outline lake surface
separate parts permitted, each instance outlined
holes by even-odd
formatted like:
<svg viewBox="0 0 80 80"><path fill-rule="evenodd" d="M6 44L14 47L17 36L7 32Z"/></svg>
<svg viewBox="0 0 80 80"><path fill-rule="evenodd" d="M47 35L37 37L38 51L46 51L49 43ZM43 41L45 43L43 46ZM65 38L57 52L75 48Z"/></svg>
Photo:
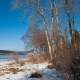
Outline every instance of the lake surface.
<svg viewBox="0 0 80 80"><path fill-rule="evenodd" d="M9 55L0 55L0 62L5 61L9 61L7 60L13 59L13 57ZM15 56L18 57L20 59L26 59L27 57L27 55L17 55L19 56Z"/></svg>

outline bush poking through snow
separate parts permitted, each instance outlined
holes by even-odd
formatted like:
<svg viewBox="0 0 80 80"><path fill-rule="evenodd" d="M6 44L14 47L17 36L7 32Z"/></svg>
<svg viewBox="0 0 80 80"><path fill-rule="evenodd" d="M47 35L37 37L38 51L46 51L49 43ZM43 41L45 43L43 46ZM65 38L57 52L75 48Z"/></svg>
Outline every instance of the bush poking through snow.
<svg viewBox="0 0 80 80"><path fill-rule="evenodd" d="M42 78L43 76L43 75L37 72L33 73L32 73L30 77L31 78Z"/></svg>
<svg viewBox="0 0 80 80"><path fill-rule="evenodd" d="M23 69L19 69L21 70L15 68L11 68L7 70L11 72L14 74L16 74L18 72L23 71Z"/></svg>
<svg viewBox="0 0 80 80"><path fill-rule="evenodd" d="M54 66L56 65L50 64L46 67L52 69L56 67Z"/></svg>
<svg viewBox="0 0 80 80"><path fill-rule="evenodd" d="M10 60L13 60L17 62L18 64L19 59L18 52L16 51L12 51L14 52L11 52L9 56L10 56Z"/></svg>
<svg viewBox="0 0 80 80"><path fill-rule="evenodd" d="M47 61L48 63L50 60L50 55L49 54L45 54L37 55L30 54L29 56L28 54L28 58L30 62L35 63L42 63Z"/></svg>

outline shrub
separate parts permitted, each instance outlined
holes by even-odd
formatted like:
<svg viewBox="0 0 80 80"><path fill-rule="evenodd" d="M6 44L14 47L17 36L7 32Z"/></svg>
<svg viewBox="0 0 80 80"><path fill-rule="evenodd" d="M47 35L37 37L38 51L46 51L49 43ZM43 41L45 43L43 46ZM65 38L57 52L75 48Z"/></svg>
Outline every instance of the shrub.
<svg viewBox="0 0 80 80"><path fill-rule="evenodd" d="M36 55L31 54L27 56L29 57L28 58L30 62L35 63L42 63L48 61L49 63L50 59L50 55L48 54L39 54L41 55L35 54Z"/></svg>
<svg viewBox="0 0 80 80"><path fill-rule="evenodd" d="M30 77L31 78L42 78L43 76L43 75L37 72L33 73L32 73Z"/></svg>
<svg viewBox="0 0 80 80"><path fill-rule="evenodd" d="M8 71L13 72L11 73L16 74L18 72L23 71L23 69L19 69L21 70L14 68L9 68Z"/></svg>
<svg viewBox="0 0 80 80"><path fill-rule="evenodd" d="M72 43L71 44L67 44L67 46L65 42L65 44L62 50L61 48L60 50L59 46L56 51L56 54L58 54L55 59L56 64L56 68L60 67L58 68L65 74L66 72L67 76L64 77L66 77L65 80L67 79L72 80L73 77L74 79L75 80L80 80L80 34L77 32L76 31L73 35L72 39Z"/></svg>
<svg viewBox="0 0 80 80"><path fill-rule="evenodd" d="M18 64L19 59L18 52L16 51L12 51L14 52L11 52L9 56L10 56L10 60L15 60Z"/></svg>

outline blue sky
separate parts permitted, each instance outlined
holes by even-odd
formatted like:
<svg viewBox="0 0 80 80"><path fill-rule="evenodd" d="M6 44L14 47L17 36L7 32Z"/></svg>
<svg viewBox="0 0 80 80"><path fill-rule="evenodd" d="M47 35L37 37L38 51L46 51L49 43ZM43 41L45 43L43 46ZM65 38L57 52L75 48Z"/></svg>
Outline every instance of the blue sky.
<svg viewBox="0 0 80 80"><path fill-rule="evenodd" d="M27 27L28 23L27 25L27 22L23 22L18 18L22 16L18 15L20 14L17 10L16 12L14 11L10 11L11 6L10 3L11 0L0 0L0 50L16 50L23 51L24 49L24 44L22 40L21 42L21 37L25 34Z"/></svg>
<svg viewBox="0 0 80 80"><path fill-rule="evenodd" d="M21 21L20 19L21 17L20 11L13 11L9 10L11 9L10 1L13 1L11 0L0 0L0 50L14 50L23 51L24 49L24 44L22 40L21 42L21 38L25 33L29 24L29 23L25 21ZM79 31L80 29L80 24L75 24L75 26ZM78 17L80 19L80 14L78 14L75 18L75 20L76 18L79 22L80 20L77 19ZM65 17L63 16L64 17L60 19L64 19L65 22ZM41 23L40 24L42 27ZM27 17L28 19L28 16ZM64 28L64 25L63 26Z"/></svg>

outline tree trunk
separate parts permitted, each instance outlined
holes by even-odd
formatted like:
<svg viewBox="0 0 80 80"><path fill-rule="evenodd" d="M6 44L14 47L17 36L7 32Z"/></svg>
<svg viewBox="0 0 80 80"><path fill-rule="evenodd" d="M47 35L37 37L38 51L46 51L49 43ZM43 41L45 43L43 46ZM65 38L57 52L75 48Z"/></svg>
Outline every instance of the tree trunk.
<svg viewBox="0 0 80 80"><path fill-rule="evenodd" d="M52 51L52 56L55 57L53 56L55 53L55 46L54 33L54 13L52 5L53 5L52 2L52 0L50 0L50 6L51 18L51 39L50 37L51 41L51 45Z"/></svg>
<svg viewBox="0 0 80 80"><path fill-rule="evenodd" d="M72 13L72 26L74 30L74 13Z"/></svg>
<svg viewBox="0 0 80 80"><path fill-rule="evenodd" d="M48 45L50 55L51 59L51 62L53 60L52 51L51 44L49 39L49 35L46 25L46 21L43 19L45 31L46 36Z"/></svg>
<svg viewBox="0 0 80 80"><path fill-rule="evenodd" d="M70 18L70 13L69 9L68 0L66 0L66 11L67 9L66 13L67 11L67 16L69 28L70 30L71 41L72 43L72 31Z"/></svg>
<svg viewBox="0 0 80 80"><path fill-rule="evenodd" d="M58 29L58 36L60 37L59 44L59 48L60 46L62 50L63 47L62 36L62 35L60 31L60 25L58 17L58 9L56 4L56 0L54 0L54 5L56 9L56 18Z"/></svg>
<svg viewBox="0 0 80 80"><path fill-rule="evenodd" d="M51 59L51 62L53 60L52 53L51 44L49 38L49 33L47 27L45 18L43 9L41 3L40 5L40 0L38 0L40 11L40 12L44 25L45 32L48 45L50 55Z"/></svg>

